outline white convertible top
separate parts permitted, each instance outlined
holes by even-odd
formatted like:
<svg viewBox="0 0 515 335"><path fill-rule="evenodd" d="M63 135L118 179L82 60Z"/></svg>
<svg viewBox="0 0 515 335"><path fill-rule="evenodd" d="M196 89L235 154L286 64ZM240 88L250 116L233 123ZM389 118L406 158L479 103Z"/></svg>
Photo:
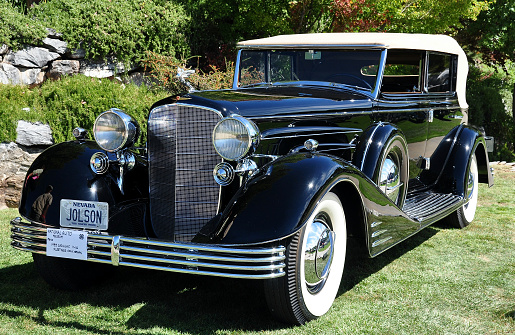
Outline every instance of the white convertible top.
<svg viewBox="0 0 515 335"><path fill-rule="evenodd" d="M368 48L420 50L424 50L458 55L457 88L458 100L462 108L469 108L465 98L466 80L468 72L468 64L466 56L464 52L457 42L451 37L443 35L417 34L391 33L316 33L314 34L304 34L282 35L265 38L243 41L238 43L238 48L288 49L313 47L314 48Z"/></svg>

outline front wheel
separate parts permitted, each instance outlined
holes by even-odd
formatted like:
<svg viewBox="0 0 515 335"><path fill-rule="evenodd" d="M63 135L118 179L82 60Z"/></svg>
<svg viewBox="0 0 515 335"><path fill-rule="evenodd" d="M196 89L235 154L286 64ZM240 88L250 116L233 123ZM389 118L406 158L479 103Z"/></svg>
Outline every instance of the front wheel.
<svg viewBox="0 0 515 335"><path fill-rule="evenodd" d="M475 154L473 154L469 165L469 169L465 181L466 181L465 186L466 184L465 196L467 201L464 205L444 219L448 224L456 228L463 228L469 225L474 219L477 206L478 196L478 169L477 162Z"/></svg>
<svg viewBox="0 0 515 335"><path fill-rule="evenodd" d="M286 274L282 277L265 281L265 294L269 308L273 315L280 320L288 323L301 324L314 319L326 313L332 305L339 288L343 272L346 255L347 239L347 233L345 217L342 205L336 194L329 192L322 198L305 226L289 240L286 253Z"/></svg>

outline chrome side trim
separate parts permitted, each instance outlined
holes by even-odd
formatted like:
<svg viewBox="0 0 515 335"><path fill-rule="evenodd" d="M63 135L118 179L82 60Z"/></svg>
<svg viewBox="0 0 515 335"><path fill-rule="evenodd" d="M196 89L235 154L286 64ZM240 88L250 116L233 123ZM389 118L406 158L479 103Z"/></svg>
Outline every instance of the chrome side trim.
<svg viewBox="0 0 515 335"><path fill-rule="evenodd" d="M111 245L111 262L113 265L114 266L118 266L120 261L120 238L119 236L115 236L112 238Z"/></svg>
<svg viewBox="0 0 515 335"><path fill-rule="evenodd" d="M368 137L365 149L361 163L360 170L363 171L366 158L368 151L373 139L376 132L379 127L383 127L385 125L381 121L377 123L377 124L369 138Z"/></svg>
<svg viewBox="0 0 515 335"><path fill-rule="evenodd" d="M362 129L352 128L330 127L287 127L285 128L278 128L262 131L260 139L263 140L277 139L290 138L297 138L301 136L307 137L336 134L345 134L362 133L363 131Z"/></svg>
<svg viewBox="0 0 515 335"><path fill-rule="evenodd" d="M391 239L393 238L389 236L390 237L383 238L385 239L378 240L372 243L372 247L376 247L380 245L385 243Z"/></svg>
<svg viewBox="0 0 515 335"><path fill-rule="evenodd" d="M87 234L88 256L88 261L110 264L114 266L126 266L165 271L203 275L247 279L266 279L279 277L284 275L285 261L285 247L280 245L276 247L257 247L249 248L226 245L211 245L186 242L170 242L120 236L111 236L92 232ZM24 222L19 218L11 220L11 244L15 249L42 254L46 254L46 227L33 223Z"/></svg>
<svg viewBox="0 0 515 335"><path fill-rule="evenodd" d="M272 50L284 49L332 49L336 48L341 49L381 49L388 48L389 45L385 44L381 44L376 44L328 44L312 45L308 44L276 45L271 44L267 45L250 45L240 44L235 47L238 49L274 49Z"/></svg>
<svg viewBox="0 0 515 335"><path fill-rule="evenodd" d="M376 84L372 93L372 96L374 100L378 98L381 89L385 66L386 66L386 62L388 50L384 49L381 53L381 56L378 70L378 74L376 80Z"/></svg>

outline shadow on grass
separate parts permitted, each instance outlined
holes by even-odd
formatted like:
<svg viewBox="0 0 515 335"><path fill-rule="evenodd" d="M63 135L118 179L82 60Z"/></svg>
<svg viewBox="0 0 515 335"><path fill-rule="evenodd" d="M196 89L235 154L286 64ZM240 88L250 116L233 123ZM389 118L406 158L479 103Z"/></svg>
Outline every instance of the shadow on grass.
<svg viewBox="0 0 515 335"><path fill-rule="evenodd" d="M509 312L505 314L504 313L504 317L514 319L515 321L515 310Z"/></svg>
<svg viewBox="0 0 515 335"><path fill-rule="evenodd" d="M440 230L429 226L408 239L402 242L374 258L370 258L363 253L357 254L353 254L352 251L353 246L358 242L352 240L347 251L348 255L345 266L345 269L339 291L340 295L351 289L360 282L383 268L396 259L413 249L414 249L435 235Z"/></svg>
<svg viewBox="0 0 515 335"><path fill-rule="evenodd" d="M102 334L119 334L115 331L100 327L82 324L78 321L67 322L56 319L47 319L45 311L63 307L86 304L96 307L105 307L116 313L130 307L136 310L125 323L126 328L134 330L147 330L156 327L187 333L212 334L221 329L236 331L258 331L288 328L290 326L274 321L270 316L262 291L262 282L209 277L192 276L127 268L120 268L104 281L86 290L78 292L64 292L49 287L38 275L32 262L0 269L0 302L11 305L18 306L10 310L0 310L0 314L13 319L28 318L41 325L87 331ZM340 295L407 252L415 248L436 234L438 230L430 227L383 254L372 259L359 255L352 256L348 260L340 289ZM38 311L37 316L32 312L27 315L22 311L26 306Z"/></svg>

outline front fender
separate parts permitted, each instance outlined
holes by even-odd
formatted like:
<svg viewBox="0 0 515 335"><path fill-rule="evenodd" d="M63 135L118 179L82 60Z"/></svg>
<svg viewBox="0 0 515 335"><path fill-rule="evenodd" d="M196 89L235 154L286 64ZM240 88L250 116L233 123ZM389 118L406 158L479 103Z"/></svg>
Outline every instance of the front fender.
<svg viewBox="0 0 515 335"><path fill-rule="evenodd" d="M19 209L20 215L31 221L31 207L35 200L46 191L49 184L53 187L52 194L53 199L46 216L46 224L55 227L60 227L60 200L64 199L105 202L109 204L110 219L122 212L126 203L148 199L148 185L146 167L139 162L134 169L125 175L125 187L123 195L117 185L117 169L113 166L105 175L96 175L90 168L90 158L96 152L102 151L94 141L70 141L55 145L47 149L36 158L29 169L24 182ZM129 233L122 228L110 223L110 232L113 230L119 233ZM114 154L109 154L111 160L116 158ZM142 173L145 177L141 178Z"/></svg>
<svg viewBox="0 0 515 335"><path fill-rule="evenodd" d="M231 200L229 204L221 214L216 228L209 236L213 242L232 244L249 244L275 240L290 235L299 229L326 188L344 173L345 168L332 157L320 154L300 153L283 157L266 166L256 175L243 186L239 190Z"/></svg>
<svg viewBox="0 0 515 335"><path fill-rule="evenodd" d="M350 163L329 155L305 153L299 153L283 157L263 167L248 183L241 187L221 214L201 231L194 240L195 242L233 244L259 244L283 239L293 234L303 226L324 194L334 188L347 211L351 211L347 225L353 225L352 230L366 232L371 230L367 223L377 221L377 217L383 217L381 221L392 221L392 230L413 231L419 227L418 223L413 223L377 188L373 182ZM367 244L371 245L367 237Z"/></svg>

